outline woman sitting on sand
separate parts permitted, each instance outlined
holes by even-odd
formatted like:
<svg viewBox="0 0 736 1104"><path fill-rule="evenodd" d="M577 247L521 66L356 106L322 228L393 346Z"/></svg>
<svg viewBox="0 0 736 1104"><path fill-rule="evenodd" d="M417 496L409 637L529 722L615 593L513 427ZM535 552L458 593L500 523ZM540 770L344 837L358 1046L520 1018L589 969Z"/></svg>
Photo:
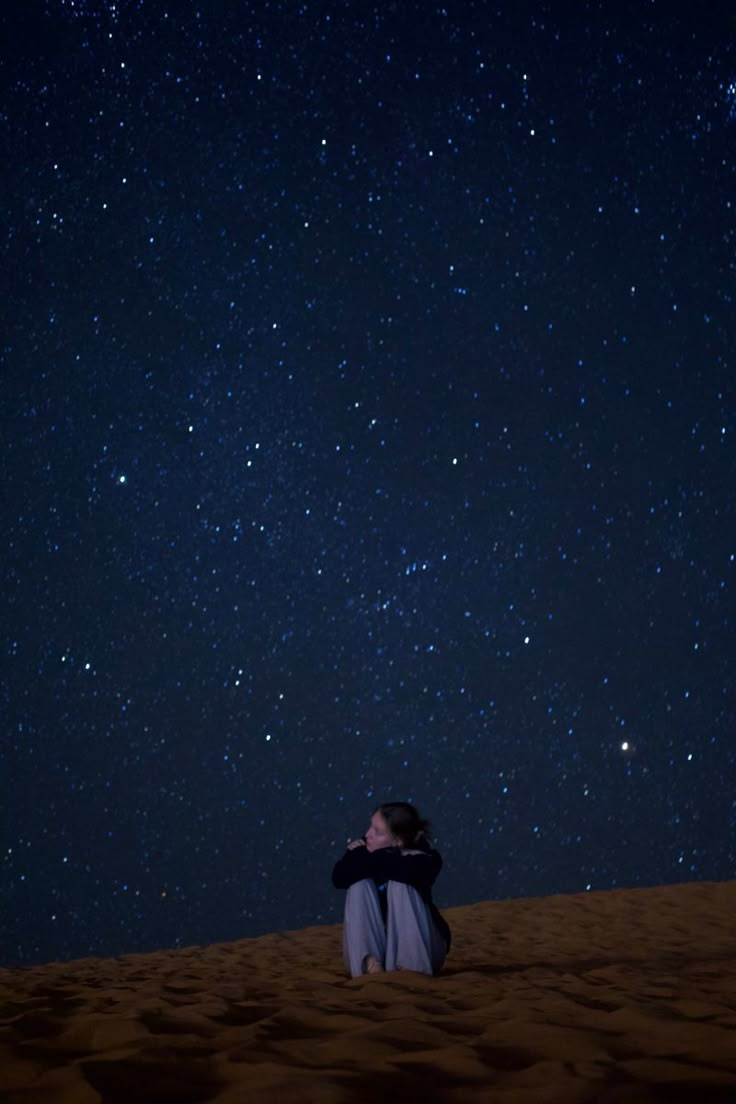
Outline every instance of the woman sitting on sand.
<svg viewBox="0 0 736 1104"><path fill-rule="evenodd" d="M432 848L428 822L421 818L413 806L402 801L381 804L373 814L365 836L349 843L345 854L335 865L332 876L334 887L347 890L344 918L343 950L346 966L351 976L403 969L428 974L436 973L441 969L450 946L450 928L433 903L431 889L442 866L441 855Z"/></svg>

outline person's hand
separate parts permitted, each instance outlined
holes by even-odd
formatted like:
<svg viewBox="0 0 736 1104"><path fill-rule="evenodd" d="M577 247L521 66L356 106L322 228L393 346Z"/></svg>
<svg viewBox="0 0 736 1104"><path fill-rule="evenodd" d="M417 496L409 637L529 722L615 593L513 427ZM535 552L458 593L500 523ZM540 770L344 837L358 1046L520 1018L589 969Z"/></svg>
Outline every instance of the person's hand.
<svg viewBox="0 0 736 1104"><path fill-rule="evenodd" d="M354 840L348 843L347 848L348 850L352 850L357 848L366 846L365 840L361 837L360 839Z"/></svg>

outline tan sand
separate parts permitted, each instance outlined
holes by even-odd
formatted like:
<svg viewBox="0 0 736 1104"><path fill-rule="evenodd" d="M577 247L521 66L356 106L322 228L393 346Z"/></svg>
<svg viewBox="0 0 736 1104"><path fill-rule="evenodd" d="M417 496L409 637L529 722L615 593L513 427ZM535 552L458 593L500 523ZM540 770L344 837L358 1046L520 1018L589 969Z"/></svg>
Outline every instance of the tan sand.
<svg viewBox="0 0 736 1104"><path fill-rule="evenodd" d="M538 1104L625 1104L655 1100L664 1104L736 1104L736 881L484 903L447 910L455 941L445 969L437 979L404 972L348 980L341 963L339 926L314 928L221 945L0 971L0 1101L4 1104L155 1104L274 1102L280 1104L523 1102Z"/></svg>

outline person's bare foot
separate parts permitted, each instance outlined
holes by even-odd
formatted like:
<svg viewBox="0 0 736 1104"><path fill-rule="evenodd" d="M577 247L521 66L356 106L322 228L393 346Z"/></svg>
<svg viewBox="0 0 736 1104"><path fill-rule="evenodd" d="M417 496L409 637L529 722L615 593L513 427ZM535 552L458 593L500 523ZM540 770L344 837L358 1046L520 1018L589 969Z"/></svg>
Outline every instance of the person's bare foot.
<svg viewBox="0 0 736 1104"><path fill-rule="evenodd" d="M366 969L366 973L372 974L385 972L383 964L373 956L367 956L365 961Z"/></svg>

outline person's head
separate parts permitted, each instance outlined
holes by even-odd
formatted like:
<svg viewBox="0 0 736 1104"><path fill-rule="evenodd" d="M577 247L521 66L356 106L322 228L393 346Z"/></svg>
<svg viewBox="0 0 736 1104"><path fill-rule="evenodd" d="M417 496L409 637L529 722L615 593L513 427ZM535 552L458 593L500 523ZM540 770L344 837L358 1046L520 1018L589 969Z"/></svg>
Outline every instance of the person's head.
<svg viewBox="0 0 736 1104"><path fill-rule="evenodd" d="M429 822L421 817L413 805L403 802L388 802L380 805L373 813L370 826L365 836L367 848L372 851L385 847L397 846L409 849L427 849L431 844L431 838Z"/></svg>

